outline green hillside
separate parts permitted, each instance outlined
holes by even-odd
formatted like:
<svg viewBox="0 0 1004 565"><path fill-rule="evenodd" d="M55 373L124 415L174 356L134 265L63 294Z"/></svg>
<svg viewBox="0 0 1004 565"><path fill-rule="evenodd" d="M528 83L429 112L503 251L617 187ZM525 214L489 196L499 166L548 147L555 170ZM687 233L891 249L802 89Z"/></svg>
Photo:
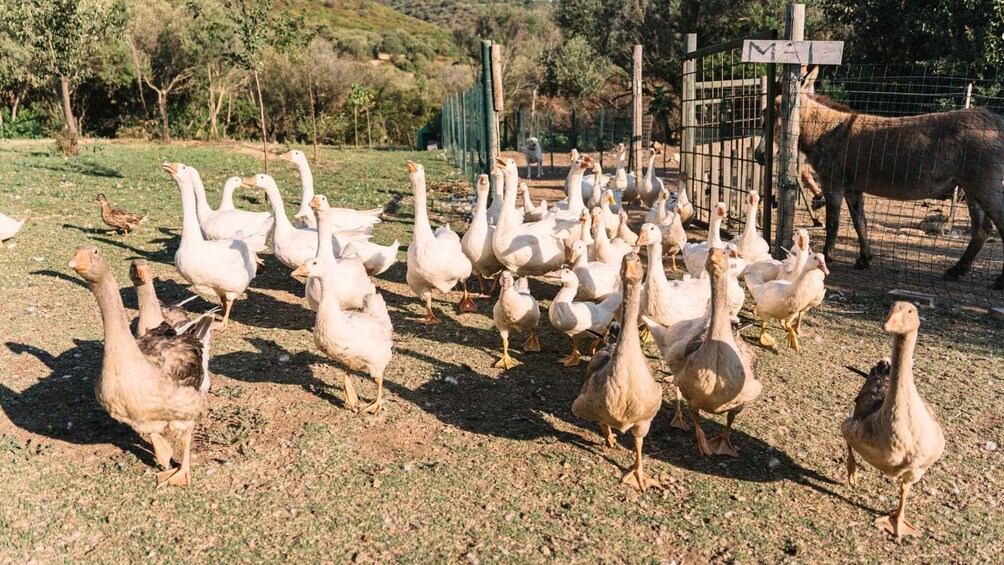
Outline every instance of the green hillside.
<svg viewBox="0 0 1004 565"><path fill-rule="evenodd" d="M321 27L323 36L334 41L341 52L358 57L373 56L378 51L399 55L417 52L418 56L431 54L448 57L453 56L456 51L449 30L413 17L375 0L323 0L319 2L308 0L277 0L275 7L292 12L304 12L309 23Z"/></svg>

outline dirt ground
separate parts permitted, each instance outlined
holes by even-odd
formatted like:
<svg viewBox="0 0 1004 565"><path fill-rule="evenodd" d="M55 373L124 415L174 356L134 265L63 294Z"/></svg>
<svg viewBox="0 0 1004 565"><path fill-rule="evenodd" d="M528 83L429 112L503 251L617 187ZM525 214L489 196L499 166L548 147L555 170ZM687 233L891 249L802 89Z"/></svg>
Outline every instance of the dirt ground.
<svg viewBox="0 0 1004 565"><path fill-rule="evenodd" d="M387 410L376 416L358 416L342 407L341 368L315 350L310 333L314 317L304 304L302 284L271 256L235 310L229 329L213 335L211 412L197 428L192 488L153 489L155 466L147 442L106 415L93 399L93 384L102 364L102 327L93 296L66 264L77 245L97 245L109 258L131 316L137 306L126 275L130 258L149 259L164 302L188 297L188 288L172 266L181 228L177 189L158 166L167 159L200 168L214 203L224 178L261 169L253 152L231 146L92 143L78 157L63 159L45 143L0 144L0 211L31 220L0 256L0 552L0 563L180 561L527 562L994 562L1003 551L1001 445L1004 426L1004 325L979 315L944 308L924 309L915 369L918 386L944 427L948 450L910 495L910 519L925 535L896 542L873 526L874 518L895 506L897 486L865 466L855 489L845 484L845 451L838 430L862 382L848 367L866 370L889 351L890 341L880 328L890 304L884 293L834 283L825 302L806 318L802 353L757 347L763 394L738 417L733 439L740 459L699 456L693 433L669 428L673 395L670 387L644 446L647 469L664 487L640 493L618 482L632 458L627 437L615 449L605 449L595 427L569 412L584 379L584 366L568 369L556 363L570 342L541 320L542 353L513 352L520 365L508 371L493 368L501 345L489 313L493 299L476 296L479 313L457 314L458 291L436 298L434 307L446 323L430 328L416 323L423 307L404 282L413 211L404 161L423 162L432 183L432 223L463 231L463 220L444 213L443 197L470 190L441 153L336 150L324 147L314 171L317 190L336 206L387 207L375 241L402 241L401 262L375 281L387 301L395 328L395 356L386 374ZM105 235L93 199L103 191L114 205L149 214L150 221L128 237ZM299 185L291 165L274 161L270 166L292 213ZM547 280L532 280L531 288L545 310L557 288ZM264 210L263 194L241 191L237 206ZM668 377L653 346L645 349L659 379ZM355 377L363 400L375 394L371 380ZM718 434L723 419L706 420L706 433ZM213 305L199 299L188 306L198 312ZM748 304L741 317L746 325L753 320ZM548 175L553 190L562 173Z"/></svg>

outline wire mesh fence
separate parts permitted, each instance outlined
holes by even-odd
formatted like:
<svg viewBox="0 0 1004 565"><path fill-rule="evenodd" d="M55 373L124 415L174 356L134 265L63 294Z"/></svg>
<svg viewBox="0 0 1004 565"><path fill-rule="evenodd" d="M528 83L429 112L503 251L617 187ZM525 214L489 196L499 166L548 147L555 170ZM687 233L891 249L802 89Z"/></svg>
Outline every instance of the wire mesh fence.
<svg viewBox="0 0 1004 565"><path fill-rule="evenodd" d="M478 175L485 171L489 161L488 146L484 124L485 104L483 81L477 79L471 88L444 101L441 122L443 145L450 160L460 168L473 185Z"/></svg>
<svg viewBox="0 0 1004 565"><path fill-rule="evenodd" d="M712 210L718 202L724 202L728 210L722 229L734 233L738 231L744 218L748 192L755 190L761 194L765 203L763 218L764 235L770 241L772 177L766 174L768 168L755 162L754 151L761 138L761 113L769 96L773 97L773 65L742 63L742 38L737 40L693 50L684 57L682 109L682 141L680 154L681 168L688 174L690 195L695 209L695 220L706 224L710 219ZM774 37L774 31L766 31L750 37L762 39Z"/></svg>
<svg viewBox="0 0 1004 565"><path fill-rule="evenodd" d="M821 68L812 102L800 109L800 160L810 165L812 174L827 197L829 222L826 253L835 261L869 269L841 274L853 282L873 288L909 290L984 307L1004 306L1004 291L999 289L1004 260L1000 228L1004 226L1004 104L1003 77L985 76L977 69L947 69L915 65L849 64ZM794 226L819 230L816 214L809 206L798 207ZM989 236L974 258L965 254L973 239L975 226L976 239ZM970 266L955 267L962 257L973 260ZM838 204L841 208L839 229L833 222ZM824 238L812 237L818 248Z"/></svg>

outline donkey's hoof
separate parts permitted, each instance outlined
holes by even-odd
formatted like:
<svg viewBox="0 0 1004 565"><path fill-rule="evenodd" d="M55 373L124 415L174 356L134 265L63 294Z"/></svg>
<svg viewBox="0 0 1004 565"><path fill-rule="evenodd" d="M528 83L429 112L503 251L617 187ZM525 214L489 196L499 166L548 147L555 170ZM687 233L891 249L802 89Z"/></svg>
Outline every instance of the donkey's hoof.
<svg viewBox="0 0 1004 565"><path fill-rule="evenodd" d="M866 270L870 268L871 257L859 256L854 265L854 268L858 270Z"/></svg>
<svg viewBox="0 0 1004 565"><path fill-rule="evenodd" d="M1004 276L1002 276L997 278L993 284L989 286L990 289L995 290L1004 290Z"/></svg>
<svg viewBox="0 0 1004 565"><path fill-rule="evenodd" d="M967 270L961 268L957 266L953 266L945 271L944 278L946 280L950 280L955 281L959 280L962 276L966 274Z"/></svg>

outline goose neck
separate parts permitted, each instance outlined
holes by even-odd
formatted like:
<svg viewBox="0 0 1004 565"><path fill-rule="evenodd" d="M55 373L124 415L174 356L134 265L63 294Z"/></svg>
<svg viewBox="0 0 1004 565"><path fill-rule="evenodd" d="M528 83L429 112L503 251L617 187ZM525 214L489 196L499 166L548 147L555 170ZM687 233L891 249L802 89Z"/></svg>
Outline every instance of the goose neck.
<svg viewBox="0 0 1004 565"><path fill-rule="evenodd" d="M96 298L102 315L104 338L104 356L106 360L120 358L118 359L142 355L131 333L118 286L113 276L109 273L89 285Z"/></svg>
<svg viewBox="0 0 1004 565"><path fill-rule="evenodd" d="M896 408L906 407L914 401L918 395L916 390L913 372L914 354L918 333L916 329L902 334L895 334L893 338L893 349L891 365L890 386L889 392L883 402L883 409L900 411Z"/></svg>
<svg viewBox="0 0 1004 565"><path fill-rule="evenodd" d="M180 190L182 205L182 216L183 214L181 245L192 243L204 242L204 239L198 219L196 208L196 199L194 186L188 182L179 182L178 185Z"/></svg>

